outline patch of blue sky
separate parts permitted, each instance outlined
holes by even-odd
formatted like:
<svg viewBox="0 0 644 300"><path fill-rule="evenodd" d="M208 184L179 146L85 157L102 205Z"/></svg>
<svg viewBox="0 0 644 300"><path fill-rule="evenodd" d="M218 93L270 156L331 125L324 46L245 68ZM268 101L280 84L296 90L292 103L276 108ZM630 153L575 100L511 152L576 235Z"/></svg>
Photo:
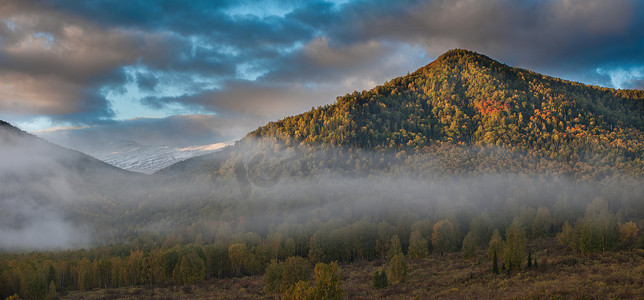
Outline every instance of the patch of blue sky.
<svg viewBox="0 0 644 300"><path fill-rule="evenodd" d="M39 38L43 38L52 43L54 42L54 37L51 33L45 32L37 32L33 34L34 37Z"/></svg>
<svg viewBox="0 0 644 300"><path fill-rule="evenodd" d="M609 77L612 87L619 89L626 88L634 88L630 86L631 82L642 80L644 79L644 66L633 66L629 67L615 68L609 69L601 68L597 68L596 72L601 75L605 75Z"/></svg>
<svg viewBox="0 0 644 300"><path fill-rule="evenodd" d="M42 41L44 41L44 45L48 48L50 48L53 44L55 40L54 36L50 33L44 32L35 32L37 33L33 33L33 36L38 39Z"/></svg>
<svg viewBox="0 0 644 300"><path fill-rule="evenodd" d="M250 15L260 18L275 17L283 17L290 12L294 10L299 3L299 1L284 1L274 0L272 1L254 1L242 2L238 5L236 5L224 10L225 13L232 17Z"/></svg>
<svg viewBox="0 0 644 300"><path fill-rule="evenodd" d="M304 43L302 41L298 41L294 43L289 47L281 47L277 48L278 53L281 55L286 55L291 54L295 52L299 51L304 47Z"/></svg>
<svg viewBox="0 0 644 300"><path fill-rule="evenodd" d="M12 31L19 27L16 23L10 20L6 19L2 19L3 23Z"/></svg>
<svg viewBox="0 0 644 300"><path fill-rule="evenodd" d="M211 79L191 74L184 74L168 73L149 70L146 66L137 65L125 67L124 70L128 78L128 82L118 89L110 88L104 88L102 91L103 96L110 102L111 108L114 112L113 120L125 120L139 118L162 118L174 115L197 114L214 114L214 112L207 111L200 107L192 105L187 105L180 102L180 98L193 95L201 91L219 88L219 83ZM142 89L136 82L138 74L143 74L154 77L159 81L152 89ZM149 97L166 98L173 98L177 100L166 102L159 106L147 105L143 103L143 100Z"/></svg>
<svg viewBox="0 0 644 300"><path fill-rule="evenodd" d="M353 0L331 0L328 2L334 3L336 7L342 6L343 5L352 1Z"/></svg>
<svg viewBox="0 0 644 300"><path fill-rule="evenodd" d="M237 48L233 46L224 44L219 44L215 46L213 46L213 48L216 52L221 54L235 57L240 55L241 51Z"/></svg>
<svg viewBox="0 0 644 300"><path fill-rule="evenodd" d="M304 87L308 89L314 89L318 87L318 84L315 82L307 82L303 84Z"/></svg>
<svg viewBox="0 0 644 300"><path fill-rule="evenodd" d="M36 116L36 117L25 119L21 119L12 124L23 130L32 133L43 130L49 128L53 126L52 121L49 117L43 116ZM57 125L61 126L71 126L71 123L63 123Z"/></svg>
<svg viewBox="0 0 644 300"><path fill-rule="evenodd" d="M249 62L244 62L236 65L236 78L240 79L252 81L267 73L269 71L264 67L263 67L261 63L256 61Z"/></svg>
<svg viewBox="0 0 644 300"><path fill-rule="evenodd" d="M202 37L196 36L191 36L190 39L192 45L191 50L191 56L195 56L198 50L202 49L210 51L214 49L215 47L208 42L207 40Z"/></svg>

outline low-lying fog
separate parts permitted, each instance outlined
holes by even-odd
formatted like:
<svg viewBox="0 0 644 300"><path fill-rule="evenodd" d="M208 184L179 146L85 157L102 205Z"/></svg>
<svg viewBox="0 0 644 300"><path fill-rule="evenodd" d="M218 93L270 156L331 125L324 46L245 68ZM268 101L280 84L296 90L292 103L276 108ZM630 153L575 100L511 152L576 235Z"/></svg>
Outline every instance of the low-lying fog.
<svg viewBox="0 0 644 300"><path fill-rule="evenodd" d="M114 242L126 242L140 235L182 234L186 228L203 227L204 239L211 242L220 237L222 230L267 234L269 229L288 224L325 224L329 222L349 223L365 219L375 222L407 218L411 220L487 215L501 227L521 218L533 217L538 207L547 207L557 220L573 221L582 215L587 204L599 197L607 202L612 212L620 218L644 217L644 182L641 176L612 176L597 180L583 180L556 169L544 172L553 165L499 148L470 152L457 149L443 153L416 155L324 148L287 149L282 146L246 142L191 162L188 168L170 168L158 174L144 176L122 172L89 162L77 153L51 147L41 141L4 136L0 152L3 161L0 167L0 248L14 250L75 248ZM504 165L495 167L495 160Z"/></svg>

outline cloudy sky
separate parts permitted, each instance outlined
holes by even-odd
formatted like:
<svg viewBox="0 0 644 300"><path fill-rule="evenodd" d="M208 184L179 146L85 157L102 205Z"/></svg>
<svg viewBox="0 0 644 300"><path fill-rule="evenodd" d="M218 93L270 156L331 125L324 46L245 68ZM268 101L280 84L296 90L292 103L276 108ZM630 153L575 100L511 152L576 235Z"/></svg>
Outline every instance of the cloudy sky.
<svg viewBox="0 0 644 300"><path fill-rule="evenodd" d="M127 0L61 1L1 0L0 8L0 117L26 130L55 140L63 136L82 136L96 139L130 139L144 144L195 145L213 143L240 136L266 122L308 110L312 107L332 103L336 96L372 87L425 65L450 48L464 48L485 54L504 63L567 79L616 88L644 88L644 0L530 0L334 1L141 1Z"/></svg>

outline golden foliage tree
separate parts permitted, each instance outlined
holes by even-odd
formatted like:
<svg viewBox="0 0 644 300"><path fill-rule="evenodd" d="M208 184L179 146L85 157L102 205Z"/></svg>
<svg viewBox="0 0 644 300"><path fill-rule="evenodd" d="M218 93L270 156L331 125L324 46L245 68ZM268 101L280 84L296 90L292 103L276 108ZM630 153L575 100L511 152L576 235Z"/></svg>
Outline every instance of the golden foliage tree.
<svg viewBox="0 0 644 300"><path fill-rule="evenodd" d="M436 223L433 228L432 239L432 244L435 250L438 251L442 255L446 252L451 252L455 250L457 245L457 233L452 223L447 218Z"/></svg>
<svg viewBox="0 0 644 300"><path fill-rule="evenodd" d="M314 271L315 284L313 288L314 298L317 299L341 299L344 291L340 286L341 284L341 275L336 261L328 264L320 263L316 264Z"/></svg>
<svg viewBox="0 0 644 300"><path fill-rule="evenodd" d="M181 262L179 266L179 270L181 275L181 280L182 284L186 285L190 285L195 284L199 282L205 278L205 264L203 260L199 257L195 251L190 251L189 253L183 256Z"/></svg>
<svg viewBox="0 0 644 300"><path fill-rule="evenodd" d="M408 274L408 268L405 256L402 254L397 254L390 260L389 265L389 277L391 280L392 284L395 284L406 281Z"/></svg>
<svg viewBox="0 0 644 300"><path fill-rule="evenodd" d="M230 261L232 266L237 276L241 275L241 273L244 262L246 255L246 245L242 243L234 243L229 246L228 251Z"/></svg>
<svg viewBox="0 0 644 300"><path fill-rule="evenodd" d="M504 261L506 268L509 272L520 269L522 265L525 258L526 240L525 234L521 228L513 224L506 231L506 238L505 245L503 253Z"/></svg>
<svg viewBox="0 0 644 300"><path fill-rule="evenodd" d="M620 236L620 242L626 247L631 246L635 241L636 240L639 229L635 223L631 221L630 221L623 224L620 224L619 228Z"/></svg>
<svg viewBox="0 0 644 300"><path fill-rule="evenodd" d="M476 239L474 234L471 230L465 237L463 241L462 250L461 249L463 258L467 259L474 258L476 254L476 250L477 246Z"/></svg>
<svg viewBox="0 0 644 300"><path fill-rule="evenodd" d="M416 258L425 258L428 254L428 244L427 240L423 238L420 230L413 230L410 235L410 241L408 253L408 256L413 259Z"/></svg>

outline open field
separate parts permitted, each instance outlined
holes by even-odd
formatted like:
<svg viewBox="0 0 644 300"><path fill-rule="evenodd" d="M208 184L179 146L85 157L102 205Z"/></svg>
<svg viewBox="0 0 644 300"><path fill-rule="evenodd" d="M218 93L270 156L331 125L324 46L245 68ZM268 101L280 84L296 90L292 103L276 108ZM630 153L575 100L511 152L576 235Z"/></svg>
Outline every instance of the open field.
<svg viewBox="0 0 644 300"><path fill-rule="evenodd" d="M537 267L508 275L507 273L495 274L491 273L491 262L483 257L484 253L479 253L480 258L466 260L461 258L459 252L445 255L433 254L424 259L408 260L409 276L405 282L379 290L372 288L372 277L374 272L387 267L385 261L359 262L340 265L343 276L344 297L351 299L426 299L430 298L451 299L512 299L525 298L540 299L544 298L569 299L600 299L623 298L640 299L644 298L644 253L642 249L608 252L586 256L580 256L556 244L554 240L546 240L533 245L538 263ZM262 276L248 276L240 278L207 280L192 286L144 287L94 290L86 292L77 292L61 295L61 299L172 299L181 298L204 299L267 299L274 298L263 291L264 284Z"/></svg>

